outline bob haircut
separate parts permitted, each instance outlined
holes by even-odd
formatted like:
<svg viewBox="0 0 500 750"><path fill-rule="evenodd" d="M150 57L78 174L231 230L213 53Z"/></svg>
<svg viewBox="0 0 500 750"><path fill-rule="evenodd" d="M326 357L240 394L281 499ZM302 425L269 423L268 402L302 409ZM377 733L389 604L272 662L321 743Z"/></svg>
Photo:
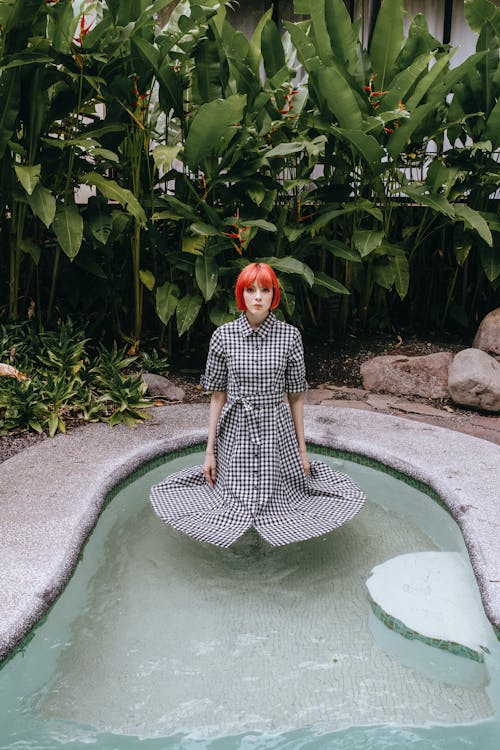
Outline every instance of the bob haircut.
<svg viewBox="0 0 500 750"><path fill-rule="evenodd" d="M235 296L238 309L242 311L247 310L244 299L244 291L247 289L256 281L262 286L272 288L273 293L271 309L275 309L279 305L280 299L280 291L277 277L273 269L268 265L264 263L249 263L240 273L237 279L235 287Z"/></svg>

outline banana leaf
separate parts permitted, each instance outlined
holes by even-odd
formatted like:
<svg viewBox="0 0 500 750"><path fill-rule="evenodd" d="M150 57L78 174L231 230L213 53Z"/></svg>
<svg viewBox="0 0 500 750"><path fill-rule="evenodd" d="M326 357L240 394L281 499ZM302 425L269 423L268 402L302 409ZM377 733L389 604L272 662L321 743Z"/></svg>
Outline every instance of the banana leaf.
<svg viewBox="0 0 500 750"><path fill-rule="evenodd" d="M178 286L170 282L166 282L156 290L156 311L158 316L164 325L167 324L174 313L178 304L179 300L180 291Z"/></svg>
<svg viewBox="0 0 500 750"><path fill-rule="evenodd" d="M15 69L2 73L0 77L0 159L4 154L8 143L14 132L19 111L21 99L21 82L19 70Z"/></svg>
<svg viewBox="0 0 500 750"><path fill-rule="evenodd" d="M188 331L194 323L201 308L202 302L202 298L198 295L185 295L178 303L176 309L176 320L178 333L179 337Z"/></svg>
<svg viewBox="0 0 500 750"><path fill-rule="evenodd" d="M395 73L395 64L403 46L404 39L403 26L403 11L402 0L383 0L382 4L378 13L369 50L369 54L372 65L373 74L377 76L376 81L377 89L381 91L388 87Z"/></svg>
<svg viewBox="0 0 500 750"><path fill-rule="evenodd" d="M204 159L218 152L223 137L228 129L233 127L243 119L247 99L245 95L236 94L224 100L215 100L202 105L192 120L187 138L184 145L184 160L193 169L197 168Z"/></svg>
<svg viewBox="0 0 500 750"><path fill-rule="evenodd" d="M56 213L54 220L54 228L55 234L61 248L70 260L74 260L80 249L83 237L83 219L76 205L72 204L57 204Z"/></svg>
<svg viewBox="0 0 500 750"><path fill-rule="evenodd" d="M91 172L81 176L81 183L86 184L93 185L107 198L118 202L121 206L145 227L147 220L144 210L137 199L131 191L118 185L116 181L105 177L95 172Z"/></svg>
<svg viewBox="0 0 500 750"><path fill-rule="evenodd" d="M217 288L218 282L218 266L214 257L206 252L202 255L197 257L195 265L195 276L198 286L204 297L205 301L209 301L213 296Z"/></svg>
<svg viewBox="0 0 500 750"><path fill-rule="evenodd" d="M34 189L31 195L28 195L27 200L35 216L37 216L47 228L53 223L56 212L56 200L50 191L39 182Z"/></svg>

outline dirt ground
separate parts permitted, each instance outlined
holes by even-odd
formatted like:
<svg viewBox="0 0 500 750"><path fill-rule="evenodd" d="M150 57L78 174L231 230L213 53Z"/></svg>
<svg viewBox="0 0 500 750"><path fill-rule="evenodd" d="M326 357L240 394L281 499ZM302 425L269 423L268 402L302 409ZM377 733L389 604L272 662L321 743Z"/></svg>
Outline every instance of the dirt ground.
<svg viewBox="0 0 500 750"><path fill-rule="evenodd" d="M407 339L386 334L378 334L370 337L360 338L349 336L338 342L305 341L305 354L309 390L306 396L306 403L349 407L387 413L455 430L488 440L500 445L500 415L492 414L459 407L450 400L436 401L414 397L401 397L384 394L372 394L363 390L360 374L360 364L366 360L382 354L397 354L411 356L419 356L440 351L456 352L467 347L468 343L433 340L412 336ZM203 365L197 356L195 363L187 358L174 363L168 375L169 379L185 391L184 403L200 403L208 401L209 397L197 386ZM47 437L24 430L0 437L0 462ZM83 423L76 420L69 427L69 431Z"/></svg>

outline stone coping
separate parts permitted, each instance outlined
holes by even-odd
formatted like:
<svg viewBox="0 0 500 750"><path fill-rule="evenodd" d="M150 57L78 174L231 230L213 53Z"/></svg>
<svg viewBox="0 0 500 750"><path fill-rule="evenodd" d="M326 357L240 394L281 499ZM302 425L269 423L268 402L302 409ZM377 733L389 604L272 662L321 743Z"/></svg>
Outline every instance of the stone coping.
<svg viewBox="0 0 500 750"><path fill-rule="evenodd" d="M0 476L0 659L6 656L30 630L62 590L78 560L82 546L96 522L108 493L146 461L204 441L208 419L208 405L181 404L153 409L150 420L134 429L123 426L112 428L104 424L92 424L35 445L3 462ZM499 634L500 630L500 448L492 443L439 427L409 421L399 417L338 407L310 406L306 408L306 437L311 443L368 457L429 486L438 494L461 528L479 586L486 614Z"/></svg>

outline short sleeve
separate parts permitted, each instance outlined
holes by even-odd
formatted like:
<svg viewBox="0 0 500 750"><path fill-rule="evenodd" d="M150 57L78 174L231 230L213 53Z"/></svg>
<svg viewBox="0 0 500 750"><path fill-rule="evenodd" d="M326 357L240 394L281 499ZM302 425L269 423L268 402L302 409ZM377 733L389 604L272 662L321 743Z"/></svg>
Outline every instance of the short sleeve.
<svg viewBox="0 0 500 750"><path fill-rule="evenodd" d="M220 329L216 329L211 338L205 369L205 371L200 380L200 384L204 390L211 391L223 391L227 390L227 362L226 357L221 339Z"/></svg>
<svg viewBox="0 0 500 750"><path fill-rule="evenodd" d="M305 366L302 339L299 332L296 328L293 342L288 355L285 373L285 391L291 393L299 393L303 392L307 389L307 385L305 373Z"/></svg>

